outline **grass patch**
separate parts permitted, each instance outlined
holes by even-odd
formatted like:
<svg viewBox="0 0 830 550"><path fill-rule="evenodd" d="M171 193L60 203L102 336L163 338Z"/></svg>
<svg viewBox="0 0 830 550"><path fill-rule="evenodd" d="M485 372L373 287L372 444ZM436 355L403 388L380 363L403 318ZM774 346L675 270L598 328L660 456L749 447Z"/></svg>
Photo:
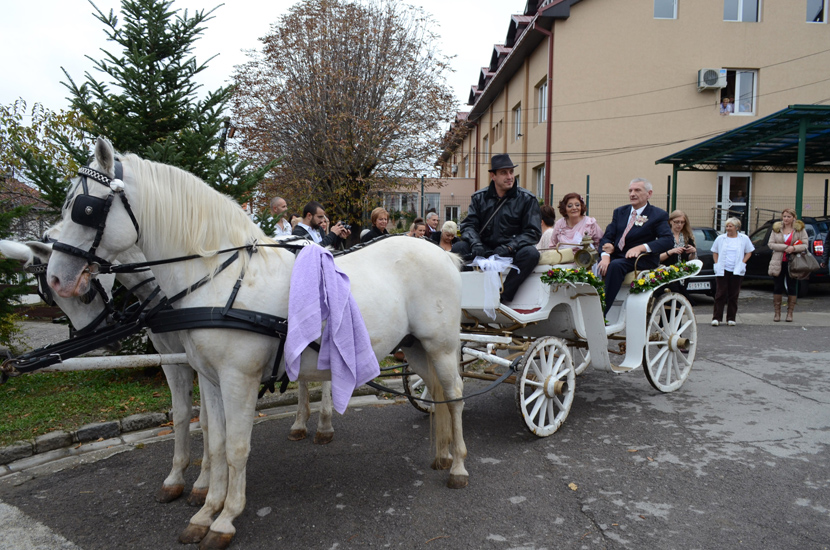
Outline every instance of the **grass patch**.
<svg viewBox="0 0 830 550"><path fill-rule="evenodd" d="M0 447L18 440L27 440L56 430L73 431L88 423L116 420L134 414L146 412L167 412L171 407L171 396L163 372L159 369L114 369L110 370L54 373L38 373L14 377L0 387L0 401L2 405L0 416ZM198 404L198 387L194 387L194 403Z"/></svg>

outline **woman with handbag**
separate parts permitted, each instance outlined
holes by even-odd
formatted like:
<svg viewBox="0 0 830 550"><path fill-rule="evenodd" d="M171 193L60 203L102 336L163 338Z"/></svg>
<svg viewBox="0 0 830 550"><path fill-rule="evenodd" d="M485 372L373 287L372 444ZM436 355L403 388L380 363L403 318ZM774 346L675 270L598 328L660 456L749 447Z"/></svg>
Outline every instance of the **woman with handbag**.
<svg viewBox="0 0 830 550"><path fill-rule="evenodd" d="M768 269L768 274L774 278L774 293L773 297L774 311L774 321L779 323L781 316L781 309L784 291L787 291L788 298L786 322L792 322L797 294L797 282L789 273L789 261L792 254L803 252L807 250L808 236L804 224L801 220L797 220L795 210L786 207L782 212L782 220L774 223L768 245L772 251L772 255Z"/></svg>

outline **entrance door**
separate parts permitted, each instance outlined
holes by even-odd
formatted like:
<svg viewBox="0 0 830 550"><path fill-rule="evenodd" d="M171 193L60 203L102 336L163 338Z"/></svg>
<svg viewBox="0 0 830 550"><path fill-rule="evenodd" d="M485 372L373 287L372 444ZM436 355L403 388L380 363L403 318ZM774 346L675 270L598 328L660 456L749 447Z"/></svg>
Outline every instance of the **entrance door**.
<svg viewBox="0 0 830 550"><path fill-rule="evenodd" d="M748 222L749 200L751 188L751 173L733 173L725 172L718 174L718 181L715 214L714 218L715 228L719 231L725 231L725 221L732 216L741 220L741 231L749 232Z"/></svg>

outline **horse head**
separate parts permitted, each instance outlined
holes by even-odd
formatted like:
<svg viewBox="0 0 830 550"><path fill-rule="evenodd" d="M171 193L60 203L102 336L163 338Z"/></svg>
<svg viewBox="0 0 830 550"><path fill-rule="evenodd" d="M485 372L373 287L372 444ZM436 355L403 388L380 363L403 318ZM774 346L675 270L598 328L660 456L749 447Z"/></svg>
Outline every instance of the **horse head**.
<svg viewBox="0 0 830 550"><path fill-rule="evenodd" d="M77 332L94 329L106 320L112 287L115 279L114 275L100 275L98 279L100 284L90 288L86 294L76 297L63 297L51 292L46 284L45 269L48 265L52 254L52 241L31 241L23 243L3 239L0 243L0 254L7 258L18 260L25 271L34 275L38 288L38 293L47 304L57 306L66 314ZM60 227L56 226L46 231L47 238L56 239L60 234Z"/></svg>
<svg viewBox="0 0 830 550"><path fill-rule="evenodd" d="M61 297L83 296L89 292L92 279L96 276L99 267L109 263L118 255L134 245L138 237L138 225L127 200L131 187L124 183L127 178L111 144L103 138L97 138L94 159L89 166L82 168L70 187L63 209L63 226L60 239L53 247L52 256L47 273L48 285Z"/></svg>

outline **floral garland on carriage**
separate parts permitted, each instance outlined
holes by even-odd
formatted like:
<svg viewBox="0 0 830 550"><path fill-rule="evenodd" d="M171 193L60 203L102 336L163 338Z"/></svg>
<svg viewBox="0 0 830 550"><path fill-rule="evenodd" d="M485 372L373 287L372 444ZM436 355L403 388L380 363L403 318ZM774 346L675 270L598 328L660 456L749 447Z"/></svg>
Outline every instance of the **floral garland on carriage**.
<svg viewBox="0 0 830 550"><path fill-rule="evenodd" d="M553 268L544 273L540 278L542 282L551 285L557 285L579 283L588 284L597 290L603 311L605 307L605 287L604 282L597 277L592 271L583 267L576 268Z"/></svg>
<svg viewBox="0 0 830 550"><path fill-rule="evenodd" d="M695 275L700 269L700 265L680 262L669 266L662 266L656 269L642 274L634 281L630 284L630 293L634 294L646 292L654 289L664 284L689 276Z"/></svg>

